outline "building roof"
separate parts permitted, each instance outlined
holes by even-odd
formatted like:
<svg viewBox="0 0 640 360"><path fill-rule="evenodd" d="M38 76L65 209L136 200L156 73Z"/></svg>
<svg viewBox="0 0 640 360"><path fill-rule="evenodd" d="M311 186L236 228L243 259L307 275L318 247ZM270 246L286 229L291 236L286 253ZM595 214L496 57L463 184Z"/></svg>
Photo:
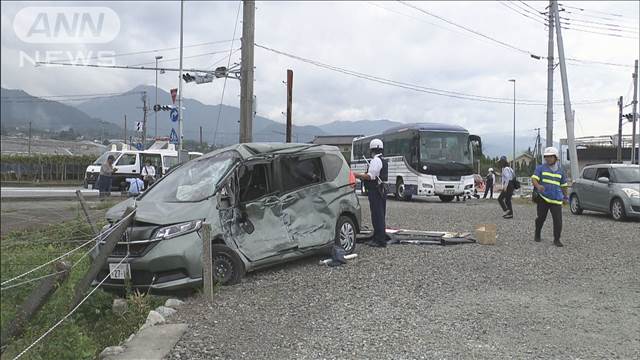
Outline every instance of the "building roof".
<svg viewBox="0 0 640 360"><path fill-rule="evenodd" d="M362 137L362 135L322 135L320 136L316 136L312 141L313 144L330 145L351 145L354 138Z"/></svg>
<svg viewBox="0 0 640 360"><path fill-rule="evenodd" d="M523 153L521 154L516 157L516 161L521 158L526 157L530 159L532 159L535 157L531 154L527 153Z"/></svg>

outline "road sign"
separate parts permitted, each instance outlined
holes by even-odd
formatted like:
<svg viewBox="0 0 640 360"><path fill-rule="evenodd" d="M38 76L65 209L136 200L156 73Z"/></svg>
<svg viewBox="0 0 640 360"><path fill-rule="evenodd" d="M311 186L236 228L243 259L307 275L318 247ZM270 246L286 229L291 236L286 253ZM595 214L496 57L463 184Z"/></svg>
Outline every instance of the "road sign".
<svg viewBox="0 0 640 360"><path fill-rule="evenodd" d="M143 130L143 123L141 122L136 122L136 131L138 132L142 132Z"/></svg>
<svg viewBox="0 0 640 360"><path fill-rule="evenodd" d="M177 144L178 142L178 136L174 128L172 128L171 131L169 138L169 142L173 144Z"/></svg>
<svg viewBox="0 0 640 360"><path fill-rule="evenodd" d="M170 112L170 120L173 122L177 122L178 120L179 114L177 109L176 108L172 108Z"/></svg>
<svg viewBox="0 0 640 360"><path fill-rule="evenodd" d="M142 151L144 148L143 144L141 143L136 143L136 148L140 151Z"/></svg>
<svg viewBox="0 0 640 360"><path fill-rule="evenodd" d="M171 88L170 92L173 104L175 104L175 102L177 94L178 89L176 88L172 89Z"/></svg>

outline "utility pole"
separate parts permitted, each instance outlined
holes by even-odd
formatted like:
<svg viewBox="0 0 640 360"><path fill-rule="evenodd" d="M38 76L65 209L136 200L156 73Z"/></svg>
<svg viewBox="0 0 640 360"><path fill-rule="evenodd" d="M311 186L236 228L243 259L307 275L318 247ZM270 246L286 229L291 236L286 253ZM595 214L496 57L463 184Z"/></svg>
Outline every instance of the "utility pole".
<svg viewBox="0 0 640 360"><path fill-rule="evenodd" d="M178 100L179 125L178 144L178 150L183 150L183 120L182 97L182 84L183 78L182 79L183 66L183 14L184 0L180 0L180 40L179 75Z"/></svg>
<svg viewBox="0 0 640 360"><path fill-rule="evenodd" d="M563 94L564 109L568 142L568 148L570 160L571 176L572 179L576 179L579 173L577 153L575 141L574 128L574 121L571 109L570 95L568 85L567 73L561 28L557 0L552 0L552 10L554 14L557 38L558 46L558 51L560 66Z"/></svg>
<svg viewBox="0 0 640 360"><path fill-rule="evenodd" d="M636 125L638 118L637 106L638 102L638 68L639 66L637 58L634 65L634 72L632 77L633 79L634 90L632 112L632 117L633 121L632 126L632 143L631 156L632 154L631 162L632 164L636 163L636 157L638 156L636 153Z"/></svg>
<svg viewBox="0 0 640 360"><path fill-rule="evenodd" d="M549 29L548 38L548 55L547 100L546 127L546 147L553 147L553 83L554 61L554 41L553 37L554 31L554 23L552 7L553 0L549 0L549 18L548 25Z"/></svg>
<svg viewBox="0 0 640 360"><path fill-rule="evenodd" d="M31 148L32 130L32 123L33 122L29 121L28 142L28 154L30 157L31 153Z"/></svg>
<svg viewBox="0 0 640 360"><path fill-rule="evenodd" d="M287 87L287 104L286 135L286 142L289 143L291 142L292 128L292 97L293 75L293 70L287 70L287 79L286 83Z"/></svg>
<svg viewBox="0 0 640 360"><path fill-rule="evenodd" d="M199 138L200 146L202 147L203 142L202 127L201 125L199 128Z"/></svg>
<svg viewBox="0 0 640 360"><path fill-rule="evenodd" d="M241 46L241 77L240 126L239 143L252 142L253 99L254 63L255 2L252 0L243 0L243 28Z"/></svg>
<svg viewBox="0 0 640 360"><path fill-rule="evenodd" d="M155 59L156 66L155 73L155 101L154 105L159 103L158 102L158 60L162 59L164 57L160 56L156 56ZM158 132L157 111L154 111L155 115L155 133L154 137L157 138L158 134Z"/></svg>
<svg viewBox="0 0 640 360"><path fill-rule="evenodd" d="M147 113L148 109L147 104L147 96L146 91L144 91L142 96L143 104L143 126L142 139L141 143L143 147L143 151L146 147L147 129Z"/></svg>
<svg viewBox="0 0 640 360"><path fill-rule="evenodd" d="M534 131L537 131L537 135L536 140L534 152L533 152L535 164L537 167L541 151L541 139L540 134L541 128L535 128Z"/></svg>
<svg viewBox="0 0 640 360"><path fill-rule="evenodd" d="M513 148L512 169L515 169L516 149L516 81L515 79L511 79L508 81L513 82Z"/></svg>
<svg viewBox="0 0 640 360"><path fill-rule="evenodd" d="M126 113L124 116L124 144L126 148L127 140L127 122ZM124 151L124 148L123 149Z"/></svg>
<svg viewBox="0 0 640 360"><path fill-rule="evenodd" d="M622 162L622 123L623 115L622 117L623 107L623 98L624 97L620 96L618 102L619 111L618 122L618 131L617 152L617 162L620 163Z"/></svg>

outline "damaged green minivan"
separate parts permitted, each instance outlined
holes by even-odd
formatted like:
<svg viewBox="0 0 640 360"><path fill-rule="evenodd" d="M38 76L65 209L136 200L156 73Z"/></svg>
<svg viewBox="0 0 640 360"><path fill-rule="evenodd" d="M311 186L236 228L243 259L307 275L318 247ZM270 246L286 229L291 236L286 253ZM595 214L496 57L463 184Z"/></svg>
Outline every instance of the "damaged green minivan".
<svg viewBox="0 0 640 360"><path fill-rule="evenodd" d="M99 281L109 276L102 286L106 289L121 290L125 287L125 278L129 278L132 287L152 290L156 292L171 291L199 286L202 282L202 227L205 222L211 225L214 278L222 284L237 284L246 272L329 250L334 245L339 245L349 254L356 248L356 235L360 230L361 210L355 191L355 178L337 147L306 144L270 144L250 143L236 145L215 151L190 161L175 169L156 183L141 196L120 203L107 211L107 219L112 225L122 217L127 207L134 207L136 211L133 224L125 233L95 280ZM128 253L128 257L122 264L118 264Z"/></svg>

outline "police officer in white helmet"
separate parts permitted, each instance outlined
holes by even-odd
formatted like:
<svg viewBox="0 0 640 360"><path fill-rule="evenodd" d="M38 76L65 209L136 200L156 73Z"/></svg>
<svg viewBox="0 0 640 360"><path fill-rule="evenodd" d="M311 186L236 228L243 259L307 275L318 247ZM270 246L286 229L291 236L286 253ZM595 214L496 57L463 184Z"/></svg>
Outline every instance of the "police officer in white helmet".
<svg viewBox="0 0 640 360"><path fill-rule="evenodd" d="M563 245L560 241L562 229L562 204L568 201L567 193L568 183L564 171L560 165L560 159L558 150L553 147L547 147L544 151L544 163L536 167L532 180L534 188L533 198L537 205L537 217L535 221L535 234L534 239L537 243L541 241L541 232L548 213L551 212L553 220L553 225L554 245L561 248Z"/></svg>
<svg viewBox="0 0 640 360"><path fill-rule="evenodd" d="M371 240L366 243L373 247L386 247L386 227L385 223L386 211L386 183L388 176L388 166L387 162L383 157L383 142L379 139L373 139L370 143L370 150L373 158L370 162L366 173L354 173L355 177L362 181L367 191L369 201L372 223L374 230L373 236Z"/></svg>

